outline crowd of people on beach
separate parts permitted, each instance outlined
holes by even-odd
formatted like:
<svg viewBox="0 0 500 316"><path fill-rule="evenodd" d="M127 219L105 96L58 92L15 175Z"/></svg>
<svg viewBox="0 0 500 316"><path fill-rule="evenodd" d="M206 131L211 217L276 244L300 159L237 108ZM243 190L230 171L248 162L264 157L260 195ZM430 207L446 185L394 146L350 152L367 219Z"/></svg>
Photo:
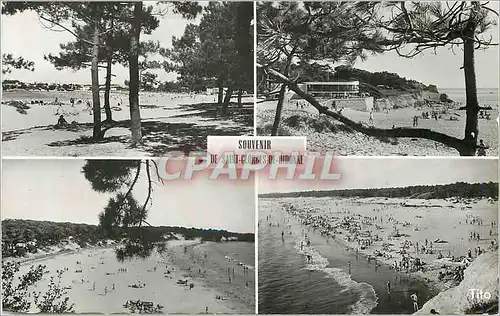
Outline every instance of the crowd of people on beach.
<svg viewBox="0 0 500 316"><path fill-rule="evenodd" d="M161 255L162 259L157 261L157 265L145 268L145 272L155 273L164 267L164 272L165 277L169 276L172 272L177 270L173 266L174 264L181 265L181 269L188 273L182 275L186 278L177 281L177 284L184 286L191 291L195 287L194 280L197 278L204 277L207 273L207 269L195 268L193 267L206 266L210 269L210 273L214 273L214 268L209 263L211 259L209 254L203 252L189 251L195 247L191 246L186 246L182 252L184 256L174 255L174 252L167 252ZM238 280L238 284L244 283L247 288L250 286L249 281L254 277L249 272L250 267L236 260L231 256L227 255L226 259L228 263L227 272L230 284L234 284L237 279L243 277L243 280ZM86 275L78 281L73 280L73 284L90 284L89 292L99 292L99 295L107 296L114 292L118 289L119 285L114 282L111 284L104 279L88 279ZM163 306L159 305L154 305L150 302L138 300L129 300L123 306L132 312L139 311L146 312L151 311L162 312ZM77 259L75 273L84 274L88 271L96 270L96 266L92 265L85 265L83 261ZM105 275L126 274L130 272L128 266L121 266L116 269L116 272L104 272ZM141 289L146 287L148 283L138 280L133 284L128 284L127 287L135 289ZM228 300L228 296L216 295L215 300ZM107 256L101 256L98 264L105 264ZM69 268L64 266L63 271L68 272ZM205 312L208 313L209 306L206 306ZM236 273L237 269L241 269L240 273ZM69 291L73 287L66 287ZM187 264L190 261L193 265ZM87 256L92 257L91 253ZM102 251L100 255L105 254ZM102 288L102 292L98 291Z"/></svg>
<svg viewBox="0 0 500 316"><path fill-rule="evenodd" d="M295 219L302 227L301 236L297 242L307 264L315 263L311 251L307 249L312 246L308 234L311 229L316 233L326 238L326 243L330 239L346 245L346 250L355 250L357 259L361 251L369 262L373 262L376 270L383 263L388 264L387 268L391 268L404 275L417 277L417 273L438 269L439 280L447 280L456 284L460 283L463 279L465 270L473 260L488 250L481 246L482 239L479 230L474 229L469 232L469 243L476 242L476 246L464 254L456 253L452 254L453 247L447 247L443 249L443 245L449 245L448 241L440 239L431 240L427 239L421 241L409 239L409 235L400 232L403 228L417 231L424 228L407 221L399 221L389 215L383 216L379 214L382 209L390 206L373 207L373 216L358 214L350 208L340 206L333 201L330 208L334 212L322 212L318 209L309 207L303 208L287 202L282 202L281 207L285 212L285 219L278 220L273 218L272 214L265 217L269 227L278 227L282 226L281 235L283 241L286 237L285 229L290 229L290 220ZM486 221L480 216L473 216L468 214L464 222L469 225L483 227ZM489 238L491 242L490 249L494 250L498 249L495 229L496 223L492 220ZM378 232L390 227L392 231L386 239L380 237ZM349 260L347 268L348 273L351 274L352 266ZM387 282L388 293L391 293L391 284ZM411 295L417 297L418 292ZM412 298L412 302L419 300ZM375 249L370 249L376 245ZM418 303L414 306L418 307Z"/></svg>

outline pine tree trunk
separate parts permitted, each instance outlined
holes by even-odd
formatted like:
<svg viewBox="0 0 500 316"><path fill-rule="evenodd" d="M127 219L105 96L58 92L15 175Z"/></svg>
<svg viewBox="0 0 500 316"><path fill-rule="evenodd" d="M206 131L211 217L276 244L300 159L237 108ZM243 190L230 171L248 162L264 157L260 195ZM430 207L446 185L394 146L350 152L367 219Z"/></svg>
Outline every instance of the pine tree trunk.
<svg viewBox="0 0 500 316"><path fill-rule="evenodd" d="M110 22L110 31L108 35L107 40L108 48L106 58L106 79L105 83L104 104L105 113L106 117L105 122L109 122L109 123L113 122L111 109L110 104L110 94L111 84L112 70L113 52L110 48L112 44L113 34L113 30L114 24L112 19Z"/></svg>
<svg viewBox="0 0 500 316"><path fill-rule="evenodd" d="M108 53L107 59L106 72L105 90L104 97L104 106L106 117L105 122L112 122L112 114L110 104L110 91L111 87L112 65L112 59L111 54Z"/></svg>
<svg viewBox="0 0 500 316"><path fill-rule="evenodd" d="M240 90L242 89L238 90L238 107L242 107L242 90Z"/></svg>
<svg viewBox="0 0 500 316"><path fill-rule="evenodd" d="M284 98L286 90L286 85L282 84L279 92L278 101L275 117L272 128L271 132L271 136L277 136L278 134L278 130L281 118L282 108L283 108Z"/></svg>
<svg viewBox="0 0 500 316"><path fill-rule="evenodd" d="M287 85L283 84L282 85L279 92L278 101L275 117L275 118L271 132L271 136L277 136L279 126L281 118L282 111L285 95L286 90L286 86ZM284 75L288 77L289 75L289 71L291 63L293 58L293 54L295 50L295 48L293 48L291 53L288 56L286 62L284 73Z"/></svg>
<svg viewBox="0 0 500 316"><path fill-rule="evenodd" d="M132 22L132 28L130 44L131 50L129 57L129 76L130 74L129 93L130 114L131 122L131 146L136 147L140 142L142 137L141 128L141 121L139 103L139 72L138 53L141 28L141 23L140 18L142 11L142 2L134 2L134 18Z"/></svg>
<svg viewBox="0 0 500 316"><path fill-rule="evenodd" d="M227 113L228 107L233 93L233 89L232 87L228 87L227 91L225 95L223 104L222 108L222 112L225 113Z"/></svg>
<svg viewBox="0 0 500 316"><path fill-rule="evenodd" d="M223 80L219 78L217 81L218 93L218 104L222 106L224 94L223 87Z"/></svg>
<svg viewBox="0 0 500 316"><path fill-rule="evenodd" d="M99 84L98 68L99 58L99 26L98 19L96 16L94 22L92 55L91 70L92 97L93 101L93 139L98 140L102 138L101 127L101 111L100 107Z"/></svg>
<svg viewBox="0 0 500 316"><path fill-rule="evenodd" d="M474 156L476 152L476 147L478 136L478 121L479 105L477 96L477 92L475 68L474 53L475 53L474 42L474 33L475 27L474 23L471 22L467 24L466 31L463 38L464 44L464 58L463 65L465 78L466 100L466 119L465 134L464 138L465 144L464 148L460 152L460 156Z"/></svg>

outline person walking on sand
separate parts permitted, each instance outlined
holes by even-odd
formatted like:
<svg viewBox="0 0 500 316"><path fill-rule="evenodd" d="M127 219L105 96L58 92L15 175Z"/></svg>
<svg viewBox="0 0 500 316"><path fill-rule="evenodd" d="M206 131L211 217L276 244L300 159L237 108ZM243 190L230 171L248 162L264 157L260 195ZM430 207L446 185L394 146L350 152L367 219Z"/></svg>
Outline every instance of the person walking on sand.
<svg viewBox="0 0 500 316"><path fill-rule="evenodd" d="M417 293L413 293L410 297L411 297L413 304L414 313L415 312L417 312L419 308L418 307L418 300Z"/></svg>
<svg viewBox="0 0 500 316"><path fill-rule="evenodd" d="M92 291L95 291L95 282L93 282Z"/></svg>
<svg viewBox="0 0 500 316"><path fill-rule="evenodd" d="M205 310L207 315L208 313L208 306L207 305Z"/></svg>
<svg viewBox="0 0 500 316"><path fill-rule="evenodd" d="M373 117L373 110L370 110L369 116L369 120L368 123L372 125L374 124Z"/></svg>
<svg viewBox="0 0 500 316"><path fill-rule="evenodd" d="M391 294L391 285L389 281L388 280L387 285L388 294Z"/></svg>
<svg viewBox="0 0 500 316"><path fill-rule="evenodd" d="M349 261L348 264L348 269L350 275L351 273L351 261Z"/></svg>
<svg viewBox="0 0 500 316"><path fill-rule="evenodd" d="M486 156L486 146L484 144L483 140L480 140L480 144L479 144L477 152L477 156Z"/></svg>

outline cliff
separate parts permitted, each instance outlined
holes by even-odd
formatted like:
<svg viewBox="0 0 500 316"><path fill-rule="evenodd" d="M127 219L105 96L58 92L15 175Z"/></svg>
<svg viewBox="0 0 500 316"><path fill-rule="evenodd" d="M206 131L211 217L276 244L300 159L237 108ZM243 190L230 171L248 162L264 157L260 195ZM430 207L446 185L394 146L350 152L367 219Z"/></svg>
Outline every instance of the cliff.
<svg viewBox="0 0 500 316"><path fill-rule="evenodd" d="M390 94L387 94L383 97L376 98L374 103L375 107L381 110L386 108L390 109L397 108L414 107L417 102L423 103L427 101L434 102L439 102L439 93L435 93L427 91L423 91L407 92L402 92L396 91Z"/></svg>
<svg viewBox="0 0 500 316"><path fill-rule="evenodd" d="M471 314L473 309L475 313L481 313L477 306L482 305L492 306L496 300L496 305L498 305L498 286L499 282L498 271L498 251L491 251L480 256L465 270L464 279L459 285L442 292L424 304L420 310L415 313L417 315L429 315L432 308L439 313L448 315L453 314ZM483 298L472 297L470 289L478 289L482 291L491 293L491 298L487 299L483 294Z"/></svg>

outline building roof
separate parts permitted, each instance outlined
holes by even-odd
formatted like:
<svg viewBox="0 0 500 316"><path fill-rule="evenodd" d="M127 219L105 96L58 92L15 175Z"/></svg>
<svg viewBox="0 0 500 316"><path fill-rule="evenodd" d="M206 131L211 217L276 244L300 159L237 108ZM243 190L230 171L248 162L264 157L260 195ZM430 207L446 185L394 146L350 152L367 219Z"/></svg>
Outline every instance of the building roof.
<svg viewBox="0 0 500 316"><path fill-rule="evenodd" d="M313 84L330 85L359 85L359 81L345 81L343 82L304 82L301 84Z"/></svg>

